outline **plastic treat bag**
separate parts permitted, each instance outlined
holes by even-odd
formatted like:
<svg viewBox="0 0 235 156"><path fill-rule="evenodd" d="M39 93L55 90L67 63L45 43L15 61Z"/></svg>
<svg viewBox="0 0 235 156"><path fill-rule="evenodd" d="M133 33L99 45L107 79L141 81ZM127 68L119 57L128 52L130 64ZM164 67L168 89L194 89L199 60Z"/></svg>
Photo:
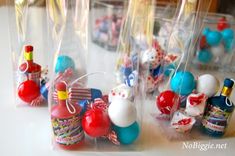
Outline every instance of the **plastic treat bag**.
<svg viewBox="0 0 235 156"><path fill-rule="evenodd" d="M8 10L9 24L10 42L12 57L13 70L14 78L14 90L15 102L17 106L41 106L47 104L46 96L47 92L46 85L45 85L48 80L48 63L46 60L47 57L46 52L47 51L46 32L47 28L46 23L46 15L43 8L39 8L33 5L29 5L29 1L25 0L8 0Z"/></svg>
<svg viewBox="0 0 235 156"><path fill-rule="evenodd" d="M207 97L204 93L197 92L196 87L197 83L196 77L190 69L190 63L192 54L197 40L200 32L202 28L202 20L207 14L208 9L210 5L210 1L205 2L200 0L194 1L194 7L188 7L189 3L192 3L192 1L183 0L178 2L178 6L176 9L175 16L172 20L172 27L170 30L171 32L168 40L168 44L166 50L166 56L164 59L164 66L162 71L164 75L163 80L158 86L158 90L149 99L152 105L152 110L156 110L152 114L156 121L159 125L163 132L166 137L173 140L188 139L191 137L190 132L196 122L197 117L202 116L204 110L205 104Z"/></svg>
<svg viewBox="0 0 235 156"><path fill-rule="evenodd" d="M47 11L48 31L49 33L48 38L49 42L50 66L51 71L50 76L48 100L52 126L52 139L54 148L68 149L74 149L79 147L84 138L84 132L81 126L81 114L82 110L78 103L79 100L90 99L93 97L93 93L99 95L99 91L93 90L89 88L85 88L86 84L86 78L77 79L86 73L86 58L88 47L88 23L89 1L83 0L78 0L74 1L64 0L59 1L47 0Z"/></svg>
<svg viewBox="0 0 235 156"><path fill-rule="evenodd" d="M91 2L91 38L93 42L100 46L105 48L106 49L111 51L115 51L117 47L122 24L123 22L125 13L126 13L128 1L124 0L95 0Z"/></svg>
<svg viewBox="0 0 235 156"><path fill-rule="evenodd" d="M204 27L200 35L195 52L193 62L197 68L206 69L213 69L228 70L230 69L229 64L230 66L232 58L234 51L234 19L231 15L221 14L214 14L210 13L204 20Z"/></svg>
<svg viewBox="0 0 235 156"><path fill-rule="evenodd" d="M98 48L94 44L89 44L89 52L86 53L87 46L85 41L87 34L80 29L87 27L88 14L77 14L76 10L82 13L88 11L89 5L89 1L84 1L78 0L76 1L62 1L58 2L50 1L47 3L50 33L53 42L54 62L52 70L54 71L50 85L50 89L49 98L51 119L53 134L53 143L54 147L58 147L65 150L80 150L91 151L102 150L106 151L119 150L139 150L141 142L140 140L141 124L141 101L137 99L138 61L138 52L135 47L131 42L130 32L142 31L141 22L138 29L135 24L129 22L134 17L130 15L131 19L126 19L125 23L121 31L126 35L124 37L129 51L118 50L115 54ZM122 71L119 75L122 81L117 81L117 76L116 71ZM83 22L83 27L74 27L81 23L79 22ZM134 5L130 2L129 9ZM126 71L122 66L129 67ZM124 64L118 64L116 63L124 62Z"/></svg>

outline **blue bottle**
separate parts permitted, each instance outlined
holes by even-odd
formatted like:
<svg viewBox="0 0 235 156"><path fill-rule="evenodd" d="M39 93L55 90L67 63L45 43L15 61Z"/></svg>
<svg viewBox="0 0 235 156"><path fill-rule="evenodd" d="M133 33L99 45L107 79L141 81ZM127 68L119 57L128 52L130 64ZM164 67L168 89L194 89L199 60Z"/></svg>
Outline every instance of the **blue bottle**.
<svg viewBox="0 0 235 156"><path fill-rule="evenodd" d="M226 78L224 81L224 85L222 90L220 96L215 96L211 98L208 99L207 103L202 120L202 128L203 132L211 136L216 137L222 137L226 131L226 129L229 123L229 120L232 115L234 109L234 105L229 99L229 97L232 91L234 85L234 81L230 79Z"/></svg>

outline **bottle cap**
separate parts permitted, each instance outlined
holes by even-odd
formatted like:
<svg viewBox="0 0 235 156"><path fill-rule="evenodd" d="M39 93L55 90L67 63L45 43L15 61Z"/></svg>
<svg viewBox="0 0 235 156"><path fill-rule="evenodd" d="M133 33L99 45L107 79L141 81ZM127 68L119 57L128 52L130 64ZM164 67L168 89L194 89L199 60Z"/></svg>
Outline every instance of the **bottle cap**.
<svg viewBox="0 0 235 156"><path fill-rule="evenodd" d="M56 85L57 92L58 100L66 100L68 97L68 92L66 90L67 86L65 82L61 81L62 82L58 82Z"/></svg>
<svg viewBox="0 0 235 156"><path fill-rule="evenodd" d="M224 86L229 87L227 88L232 88L234 84L234 81L232 79L226 78L224 81Z"/></svg>
<svg viewBox="0 0 235 156"><path fill-rule="evenodd" d="M29 45L28 45L26 46L25 47L25 52L32 52L33 50L33 46Z"/></svg>
<svg viewBox="0 0 235 156"><path fill-rule="evenodd" d="M67 86L65 82L61 81L62 82L58 82L56 85L56 90L59 91L66 91Z"/></svg>

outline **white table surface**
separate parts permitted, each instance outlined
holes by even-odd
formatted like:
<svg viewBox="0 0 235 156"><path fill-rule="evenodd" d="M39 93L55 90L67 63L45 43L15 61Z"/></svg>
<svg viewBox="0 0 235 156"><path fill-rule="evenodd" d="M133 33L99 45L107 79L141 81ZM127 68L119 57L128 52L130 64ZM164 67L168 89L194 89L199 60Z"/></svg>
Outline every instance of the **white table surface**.
<svg viewBox="0 0 235 156"><path fill-rule="evenodd" d="M202 143L227 144L227 149L209 149L206 151L201 151L198 149L182 149L183 141L168 141L166 138L153 123L143 128L153 137L144 140L146 145L144 150L136 152L90 152L53 150L51 146L51 130L48 110L46 107L40 108L19 108L15 107L13 96L13 88L12 84L13 79L12 75L11 57L8 30L7 12L6 8L0 7L0 74L0 98L1 96L0 113L1 122L0 129L0 156L40 156L44 155L53 156L60 155L64 156L77 155L127 155L131 155L135 156L140 155L151 155L155 156L172 155L212 155L216 156L225 155L230 156L235 155L235 132L233 132L233 137L217 139L193 140ZM90 50L100 50L102 49L92 44ZM151 117L144 115L148 122L152 123ZM146 102L144 106L149 107ZM231 124L235 125L234 120ZM34 10L39 12L42 10ZM189 142L193 144L193 141Z"/></svg>

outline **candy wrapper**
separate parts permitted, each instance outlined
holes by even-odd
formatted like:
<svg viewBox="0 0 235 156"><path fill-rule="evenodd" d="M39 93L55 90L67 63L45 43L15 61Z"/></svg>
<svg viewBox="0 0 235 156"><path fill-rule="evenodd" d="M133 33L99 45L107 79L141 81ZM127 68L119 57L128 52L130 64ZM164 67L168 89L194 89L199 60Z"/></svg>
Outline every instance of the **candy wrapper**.
<svg viewBox="0 0 235 156"><path fill-rule="evenodd" d="M197 117L198 116L203 115L206 103L207 98L205 94L203 93L200 93L196 94L190 94L187 98L185 111L187 114L188 115L193 117Z"/></svg>
<svg viewBox="0 0 235 156"><path fill-rule="evenodd" d="M176 111L173 116L170 125L171 123L172 128L174 128L177 132L184 133L185 133L191 130L193 126L196 121L194 117L191 117L182 113L178 111Z"/></svg>
<svg viewBox="0 0 235 156"><path fill-rule="evenodd" d="M48 81L48 69L47 52L46 31L46 14L43 9L37 8L32 5L31 6L27 0L16 1L12 0L8 0L8 9L10 42L11 48L14 79L14 92L15 102L17 106L42 106L47 104L47 98L43 95L47 94L48 88L46 84ZM33 13L37 11L37 14Z"/></svg>

